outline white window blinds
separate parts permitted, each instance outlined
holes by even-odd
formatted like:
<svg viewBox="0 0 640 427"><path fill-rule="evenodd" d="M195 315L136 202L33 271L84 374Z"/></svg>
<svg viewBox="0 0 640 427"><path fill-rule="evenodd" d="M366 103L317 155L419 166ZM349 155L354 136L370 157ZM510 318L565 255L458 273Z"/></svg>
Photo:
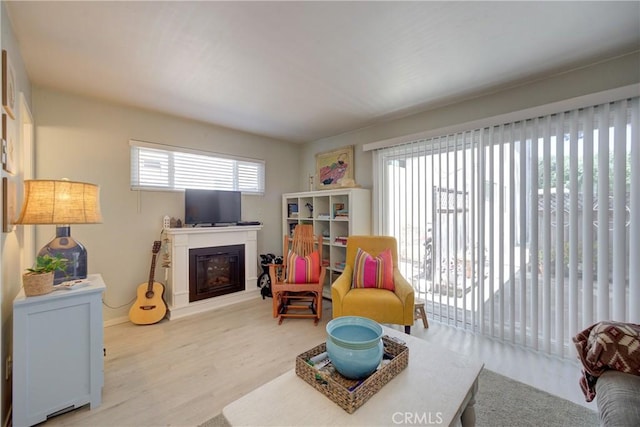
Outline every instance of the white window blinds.
<svg viewBox="0 0 640 427"><path fill-rule="evenodd" d="M393 235L398 239L403 272L412 282L420 297L426 299L430 315L444 322L488 335L504 341L572 358L571 337L584 328L600 320L640 322L640 184L639 98L634 97L572 110L420 140L374 151L379 233Z"/></svg>
<svg viewBox="0 0 640 427"><path fill-rule="evenodd" d="M227 190L241 191L245 193L263 194L265 189L265 166L264 161L189 150L176 147L131 140L131 189L172 190L180 190L188 188Z"/></svg>

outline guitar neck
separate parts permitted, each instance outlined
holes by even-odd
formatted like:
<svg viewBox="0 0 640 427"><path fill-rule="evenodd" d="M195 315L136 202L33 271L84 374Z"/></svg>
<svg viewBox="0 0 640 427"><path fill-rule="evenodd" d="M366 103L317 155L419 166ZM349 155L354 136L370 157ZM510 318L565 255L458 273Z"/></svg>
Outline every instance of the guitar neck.
<svg viewBox="0 0 640 427"><path fill-rule="evenodd" d="M155 252L152 256L151 268L150 271L148 283L147 291L152 291L153 289L154 278L156 261L156 255Z"/></svg>
<svg viewBox="0 0 640 427"><path fill-rule="evenodd" d="M160 249L161 243L160 241L155 241L153 245L151 266L150 270L148 283L147 292L152 292L153 288L155 270L156 260L157 253L158 253Z"/></svg>

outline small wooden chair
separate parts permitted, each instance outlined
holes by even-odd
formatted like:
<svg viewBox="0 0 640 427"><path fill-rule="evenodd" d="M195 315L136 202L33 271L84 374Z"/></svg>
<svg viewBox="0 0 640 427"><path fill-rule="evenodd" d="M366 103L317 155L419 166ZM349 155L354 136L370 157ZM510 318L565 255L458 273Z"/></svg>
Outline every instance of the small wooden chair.
<svg viewBox="0 0 640 427"><path fill-rule="evenodd" d="M425 301L421 299L415 299L414 304L414 320L421 319L423 324L424 328L429 328L428 321L425 309Z"/></svg>
<svg viewBox="0 0 640 427"><path fill-rule="evenodd" d="M300 224L294 228L293 238L285 234L283 241L283 264L270 264L269 269L273 299L273 317L279 317L279 325L285 317L297 318L313 318L316 326L322 316L322 294L326 271L326 267L322 267L322 235L314 236L312 225ZM318 251L318 264L314 267L319 269L317 282L307 283L289 283L293 280L288 277L291 273L290 254L294 254L300 257L306 257Z"/></svg>

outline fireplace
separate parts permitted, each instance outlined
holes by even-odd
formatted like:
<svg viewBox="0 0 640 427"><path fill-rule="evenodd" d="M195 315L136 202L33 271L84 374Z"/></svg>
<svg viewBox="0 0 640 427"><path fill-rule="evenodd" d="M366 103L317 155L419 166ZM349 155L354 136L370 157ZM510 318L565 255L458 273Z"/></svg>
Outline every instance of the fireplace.
<svg viewBox="0 0 640 427"><path fill-rule="evenodd" d="M169 311L169 319L173 320L186 316L203 312L260 297L260 288L255 286L258 276L258 269L259 265L257 243L258 232L262 229L262 225L251 226L207 227L169 228L163 230L163 238L169 241L170 270L167 279L165 297ZM240 271L244 274L244 290L197 301L190 301L189 289L190 275L190 253L192 249L230 246L233 245L244 245L244 269Z"/></svg>
<svg viewBox="0 0 640 427"><path fill-rule="evenodd" d="M192 302L237 292L245 291L245 245L234 245L189 249L189 302Z"/></svg>

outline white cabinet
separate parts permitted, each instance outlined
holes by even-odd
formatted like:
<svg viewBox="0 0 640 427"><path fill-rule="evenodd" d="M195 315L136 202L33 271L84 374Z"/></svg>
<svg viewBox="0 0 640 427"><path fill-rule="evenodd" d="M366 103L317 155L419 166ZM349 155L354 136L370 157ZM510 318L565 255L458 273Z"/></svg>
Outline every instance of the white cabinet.
<svg viewBox="0 0 640 427"><path fill-rule="evenodd" d="M295 225L301 223L314 225L314 234L321 234L323 238L323 262L327 269L325 284L323 295L327 298L331 298L330 285L343 270L346 252L346 238L350 235L365 235L371 233L371 201L370 190L358 188L292 193L283 194L282 198L283 220L283 233L291 233Z"/></svg>
<svg viewBox="0 0 640 427"><path fill-rule="evenodd" d="M103 342L102 295L106 286L99 274L88 275L91 283L84 287L72 290L57 290L45 295L26 297L22 289L13 302L13 426L29 426L45 421L50 415L80 407L89 403L91 408L101 405L101 395L103 384Z"/></svg>

